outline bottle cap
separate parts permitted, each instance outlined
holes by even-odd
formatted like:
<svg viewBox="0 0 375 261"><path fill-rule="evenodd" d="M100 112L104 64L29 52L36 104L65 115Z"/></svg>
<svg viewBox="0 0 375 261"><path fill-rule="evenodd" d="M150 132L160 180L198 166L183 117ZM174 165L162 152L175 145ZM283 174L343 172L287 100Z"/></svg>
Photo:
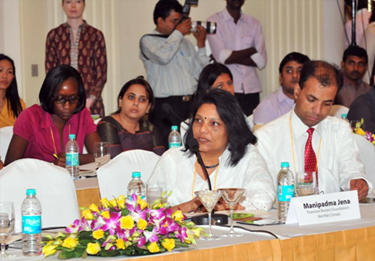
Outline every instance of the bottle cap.
<svg viewBox="0 0 375 261"><path fill-rule="evenodd" d="M36 194L36 190L34 189L27 189L26 191L26 195L29 196L35 196Z"/></svg>
<svg viewBox="0 0 375 261"><path fill-rule="evenodd" d="M171 128L172 131L177 131L178 130L178 126L177 125L173 125Z"/></svg>
<svg viewBox="0 0 375 261"><path fill-rule="evenodd" d="M74 140L76 138L75 134L69 134L69 138L70 140Z"/></svg>
<svg viewBox="0 0 375 261"><path fill-rule="evenodd" d="M345 118L346 119L347 118L347 114L341 114L341 118L344 119Z"/></svg>
<svg viewBox="0 0 375 261"><path fill-rule="evenodd" d="M132 178L140 178L141 177L141 173L139 172L132 172Z"/></svg>
<svg viewBox="0 0 375 261"><path fill-rule="evenodd" d="M282 162L281 164L281 168L289 168L289 162Z"/></svg>

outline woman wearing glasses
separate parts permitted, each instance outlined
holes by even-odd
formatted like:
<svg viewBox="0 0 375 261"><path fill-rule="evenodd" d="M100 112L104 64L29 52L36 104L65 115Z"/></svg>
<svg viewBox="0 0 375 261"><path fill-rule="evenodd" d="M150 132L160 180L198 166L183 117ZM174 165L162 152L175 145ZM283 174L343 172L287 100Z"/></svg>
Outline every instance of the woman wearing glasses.
<svg viewBox="0 0 375 261"><path fill-rule="evenodd" d="M44 81L39 94L40 106L35 104L21 113L14 126L14 133L6 157L5 165L22 158L34 158L48 161L60 166L65 167L65 146L69 138L69 134L75 134L81 153L85 144L89 154L80 155L80 165L94 161L92 154L94 150L94 142L100 141L100 138L96 131L96 127L91 118L89 111L85 108L86 96L81 77L77 70L68 65L60 65L49 71Z"/></svg>

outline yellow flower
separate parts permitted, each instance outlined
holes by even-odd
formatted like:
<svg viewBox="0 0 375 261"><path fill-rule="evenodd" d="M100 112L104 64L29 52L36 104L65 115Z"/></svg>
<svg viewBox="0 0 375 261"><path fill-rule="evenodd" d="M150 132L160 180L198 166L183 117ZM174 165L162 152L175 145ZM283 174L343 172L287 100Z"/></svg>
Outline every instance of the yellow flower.
<svg viewBox="0 0 375 261"><path fill-rule="evenodd" d="M101 199L100 201L103 208L109 208L110 204L107 198L103 198L105 199Z"/></svg>
<svg viewBox="0 0 375 261"><path fill-rule="evenodd" d="M56 253L57 250L55 249L60 245L54 245L48 244L44 246L42 252L43 253L45 257L52 256Z"/></svg>
<svg viewBox="0 0 375 261"><path fill-rule="evenodd" d="M125 249L125 245L123 240L121 238L116 240L116 245L117 249L123 249L124 250Z"/></svg>
<svg viewBox="0 0 375 261"><path fill-rule="evenodd" d="M121 217L120 220L120 227L123 229L132 229L134 226L134 221L132 217L128 215L129 216Z"/></svg>
<svg viewBox="0 0 375 261"><path fill-rule="evenodd" d="M91 204L89 208L92 212L99 212L99 211L98 207L94 204Z"/></svg>
<svg viewBox="0 0 375 261"><path fill-rule="evenodd" d="M117 205L117 199L113 199L109 201L111 207L116 207Z"/></svg>
<svg viewBox="0 0 375 261"><path fill-rule="evenodd" d="M147 226L147 221L144 220L140 218L137 225L137 228L141 230L145 230Z"/></svg>
<svg viewBox="0 0 375 261"><path fill-rule="evenodd" d="M110 215L109 211L105 211L101 213L101 217L102 216L107 219L111 218L110 217Z"/></svg>
<svg viewBox="0 0 375 261"><path fill-rule="evenodd" d="M195 234L195 236L199 238L200 236L201 229L199 228L194 228L190 230Z"/></svg>
<svg viewBox="0 0 375 261"><path fill-rule="evenodd" d="M183 215L181 210L179 210L175 211L172 215L172 219L176 220L177 221L181 222L183 218Z"/></svg>
<svg viewBox="0 0 375 261"><path fill-rule="evenodd" d="M138 196L137 201L138 204L140 205L141 209L142 210L149 205L148 204L148 203L140 198L140 196Z"/></svg>
<svg viewBox="0 0 375 261"><path fill-rule="evenodd" d="M126 199L125 196L121 195L117 198L117 203L119 208L122 209L126 208L125 207L125 203Z"/></svg>
<svg viewBox="0 0 375 261"><path fill-rule="evenodd" d="M97 243L88 243L86 250L87 253L91 255L96 255L101 249L99 244Z"/></svg>
<svg viewBox="0 0 375 261"><path fill-rule="evenodd" d="M78 242L77 240L70 237L67 238L63 241L62 246L66 248L73 249L77 246Z"/></svg>
<svg viewBox="0 0 375 261"><path fill-rule="evenodd" d="M167 238L162 241L162 246L168 250L169 252L175 248L175 243L174 239L169 239Z"/></svg>
<svg viewBox="0 0 375 261"><path fill-rule="evenodd" d="M85 209L82 214L85 218L87 220L92 220L94 217L90 210L89 209Z"/></svg>
<svg viewBox="0 0 375 261"><path fill-rule="evenodd" d="M156 242L151 242L153 243L150 243L147 247L148 250L152 253L156 253L160 251L160 249Z"/></svg>
<svg viewBox="0 0 375 261"><path fill-rule="evenodd" d="M365 132L361 129L363 128L357 128L355 132L357 134L363 136L365 135Z"/></svg>
<svg viewBox="0 0 375 261"><path fill-rule="evenodd" d="M99 229L95 231L94 230L92 234L93 238L98 239L96 240L103 238L104 236L104 231L101 229Z"/></svg>

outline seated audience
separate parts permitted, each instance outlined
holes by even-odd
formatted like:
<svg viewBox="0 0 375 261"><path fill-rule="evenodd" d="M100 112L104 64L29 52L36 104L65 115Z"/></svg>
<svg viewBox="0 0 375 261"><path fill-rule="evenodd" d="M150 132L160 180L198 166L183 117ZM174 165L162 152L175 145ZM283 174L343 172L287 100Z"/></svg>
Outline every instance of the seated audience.
<svg viewBox="0 0 375 261"><path fill-rule="evenodd" d="M161 136L157 128L143 117L152 109L154 103L154 95L149 83L141 76L137 78L129 81L122 87L118 96L118 105L119 109L110 116L105 117L98 123L97 130L102 140L110 142L111 148L111 156L112 158L124 151L140 149L152 151L161 156L165 150Z"/></svg>
<svg viewBox="0 0 375 261"><path fill-rule="evenodd" d="M323 61L310 61L305 63L301 71L299 83L295 86L294 95L296 102L291 112L275 120L254 132L258 138L257 146L266 161L268 167L273 178L275 189L277 184L277 176L281 162L289 162L293 173L300 170L316 172L319 192L328 193L338 192L342 190L357 190L359 199L364 199L372 186L366 179L364 166L359 159L359 152L349 125L343 120L327 116L331 107L340 83L339 72L335 67Z"/></svg>
<svg viewBox="0 0 375 261"><path fill-rule="evenodd" d="M15 66L13 60L9 57L3 54L0 54L0 128L7 126L13 126L17 118L20 114L26 107L24 101L19 97L18 93L18 89L16 77Z"/></svg>
<svg viewBox="0 0 375 261"><path fill-rule="evenodd" d="M354 99L370 90L370 86L365 82L362 79L367 71L368 58L366 50L358 46L350 46L344 51L343 58L341 65L341 69L343 80L343 86L339 90L336 96L335 103L349 108L354 100Z"/></svg>
<svg viewBox="0 0 375 261"><path fill-rule="evenodd" d="M59 65L48 72L42 86L39 94L40 106L36 104L25 110L21 114L18 118L14 126L14 133L10 143L6 158L5 165L22 158L33 158L51 162L60 166L65 167L65 147L69 139L69 134L75 134L79 145L80 155L80 165L94 161L93 154L95 147L94 142L99 142L100 138L96 131L96 127L92 120L90 113L85 107L86 97L84 88L81 77L78 71L69 65ZM84 144L90 154L82 154Z"/></svg>
<svg viewBox="0 0 375 261"><path fill-rule="evenodd" d="M236 208L241 209L270 209L274 200L276 191L264 160L255 146L256 138L247 126L243 112L236 98L225 90L214 89L200 100L194 106L189 128L185 137L185 149L177 148L171 149L164 153L148 181L156 181L165 182L167 190L172 192L169 201L171 205L180 208L184 212L196 211L202 204L193 192L209 188L203 168L207 169L213 189L224 188L246 188L246 193L244 198ZM198 163L197 158L188 142L193 138L197 139L204 164L204 167Z"/></svg>
<svg viewBox="0 0 375 261"><path fill-rule="evenodd" d="M364 120L364 124L360 127L364 130L370 132L375 135L375 90L373 85L368 92L356 98L351 105L348 113L347 117L349 121L359 121ZM372 75L372 78L375 78L375 70Z"/></svg>
<svg viewBox="0 0 375 261"><path fill-rule="evenodd" d="M197 86L197 90L195 94L195 99L198 100L204 96L213 88L217 88L222 89L229 92L234 96L233 78L232 74L228 67L222 64L218 63L212 63L214 64L209 64L204 67L199 76L198 84Z"/></svg>
<svg viewBox="0 0 375 261"><path fill-rule="evenodd" d="M259 125L266 124L290 111L294 104L294 86L299 82L300 72L302 67L305 62L310 60L307 56L297 52L293 52L286 55L281 62L279 68L279 80L281 86L278 91L272 94L263 100L255 109L253 113L254 115L253 120L254 124Z"/></svg>

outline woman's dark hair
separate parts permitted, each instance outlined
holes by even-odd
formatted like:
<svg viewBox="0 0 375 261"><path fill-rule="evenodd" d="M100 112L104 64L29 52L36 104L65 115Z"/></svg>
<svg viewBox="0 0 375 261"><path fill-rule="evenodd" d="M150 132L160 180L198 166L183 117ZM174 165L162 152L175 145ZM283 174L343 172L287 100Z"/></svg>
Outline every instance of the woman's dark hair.
<svg viewBox="0 0 375 261"><path fill-rule="evenodd" d="M213 63L215 64L208 64L208 65L204 67L199 76L198 84L196 93L194 98L196 101L207 94L218 77L222 74L228 74L233 81L233 77L231 72L228 67L222 64L218 63Z"/></svg>
<svg viewBox="0 0 375 261"><path fill-rule="evenodd" d="M189 147L189 140L193 138L193 127L195 116L199 108L204 104L211 104L215 105L219 116L226 126L228 141L228 149L230 152L230 159L226 164L233 166L236 166L238 162L242 159L246 152L247 146L249 144L255 144L257 140L247 124L244 114L236 98L227 91L215 88L211 90L194 105L190 122L189 127L184 137L185 151L190 151L190 155L194 154Z"/></svg>
<svg viewBox="0 0 375 261"><path fill-rule="evenodd" d="M68 65L58 65L49 71L42 85L39 95L39 99L43 110L51 114L54 114L54 103L58 93L63 83L70 78L75 79L78 84L78 94L79 98L76 109L73 114L75 114L79 112L85 108L86 104L86 96L84 87L80 73L74 68Z"/></svg>
<svg viewBox="0 0 375 261"><path fill-rule="evenodd" d="M6 91L5 98L7 100L8 112L12 112L14 117L17 118L22 111L22 109L23 111L18 92L18 87L16 77L16 69L14 63L14 61L9 57L3 54L0 54L0 61L3 60L8 60L11 64L13 68L13 71L14 77L12 81Z"/></svg>
<svg viewBox="0 0 375 261"><path fill-rule="evenodd" d="M129 81L125 83L121 89L117 100L119 109L112 114L117 114L121 112L121 108L119 106L119 99L122 99L127 90L132 86L132 85L137 84L144 86L145 90L146 90L147 96L151 105L150 111L153 109L155 102L153 91L149 83L145 80L143 76L138 76L138 77Z"/></svg>

